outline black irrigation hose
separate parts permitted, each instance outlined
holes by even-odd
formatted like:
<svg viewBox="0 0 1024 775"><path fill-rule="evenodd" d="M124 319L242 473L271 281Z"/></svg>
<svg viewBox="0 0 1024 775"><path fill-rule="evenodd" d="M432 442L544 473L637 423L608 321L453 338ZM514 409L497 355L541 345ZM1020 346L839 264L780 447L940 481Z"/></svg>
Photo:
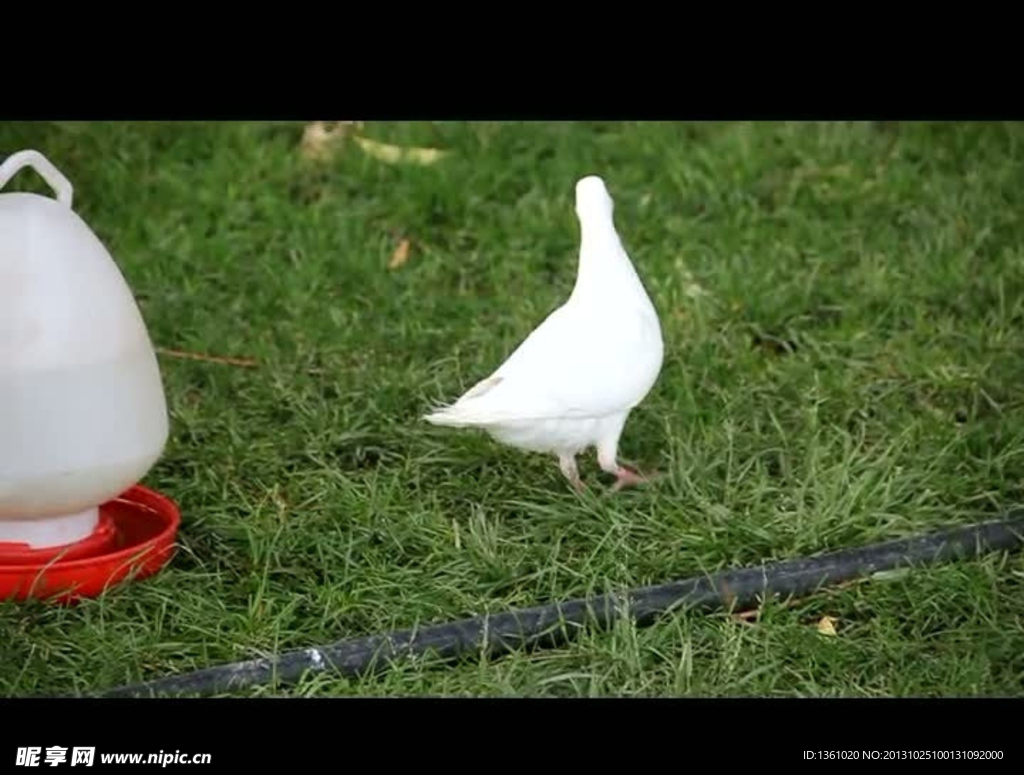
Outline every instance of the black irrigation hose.
<svg viewBox="0 0 1024 775"><path fill-rule="evenodd" d="M494 654L519 648L558 644L569 635L567 629L593 625L606 628L620 612L627 611L641 627L679 607L702 609L748 607L769 596L807 596L822 587L901 567L975 558L991 552L1019 550L1024 543L1024 510L1004 519L903 539L757 567L731 570L614 595L605 595L385 634L344 640L328 645L284 653L278 659L259 659L223 665L107 691L103 696L207 695L224 693L249 686L296 682L308 671L333 670L349 676L385 669L391 660L433 654L450 660L481 650Z"/></svg>

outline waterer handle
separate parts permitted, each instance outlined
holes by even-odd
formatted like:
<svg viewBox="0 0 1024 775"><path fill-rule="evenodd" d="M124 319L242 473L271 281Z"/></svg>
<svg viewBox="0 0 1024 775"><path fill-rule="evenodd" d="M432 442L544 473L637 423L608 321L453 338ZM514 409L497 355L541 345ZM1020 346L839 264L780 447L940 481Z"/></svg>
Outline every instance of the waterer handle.
<svg viewBox="0 0 1024 775"><path fill-rule="evenodd" d="M56 194L57 201L65 205L70 209L72 205L73 187L67 178L50 162L40 152L33 150L26 150L11 154L0 166L0 189L4 186L14 175L26 166L32 167L49 185Z"/></svg>

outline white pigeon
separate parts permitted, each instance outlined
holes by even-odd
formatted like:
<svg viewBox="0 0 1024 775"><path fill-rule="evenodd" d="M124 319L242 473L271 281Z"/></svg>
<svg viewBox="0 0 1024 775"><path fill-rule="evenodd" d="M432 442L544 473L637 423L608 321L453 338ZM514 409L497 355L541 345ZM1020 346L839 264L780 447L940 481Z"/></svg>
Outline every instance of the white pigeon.
<svg viewBox="0 0 1024 775"><path fill-rule="evenodd" d="M576 210L581 230L577 278L570 298L543 321L493 374L477 383L455 402L423 417L434 425L482 429L498 441L519 449L557 455L562 473L577 490L583 489L575 457L595 445L600 469L617 477L613 490L648 481L649 477L618 462L618 443L629 413L645 398L658 378L664 359L664 346L657 313L623 246L613 220L613 202L601 177L587 176L575 184Z"/></svg>

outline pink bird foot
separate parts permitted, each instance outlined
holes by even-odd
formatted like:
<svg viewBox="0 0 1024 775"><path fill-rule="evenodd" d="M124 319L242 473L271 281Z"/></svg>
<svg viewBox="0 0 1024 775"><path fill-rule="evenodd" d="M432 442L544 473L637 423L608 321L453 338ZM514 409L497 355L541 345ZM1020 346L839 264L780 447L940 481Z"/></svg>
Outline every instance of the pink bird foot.
<svg viewBox="0 0 1024 775"><path fill-rule="evenodd" d="M656 472L642 473L631 467L623 465L619 465L615 473L616 477L616 481L612 487L612 491L617 491L626 487L637 486L644 484L649 484L661 476Z"/></svg>

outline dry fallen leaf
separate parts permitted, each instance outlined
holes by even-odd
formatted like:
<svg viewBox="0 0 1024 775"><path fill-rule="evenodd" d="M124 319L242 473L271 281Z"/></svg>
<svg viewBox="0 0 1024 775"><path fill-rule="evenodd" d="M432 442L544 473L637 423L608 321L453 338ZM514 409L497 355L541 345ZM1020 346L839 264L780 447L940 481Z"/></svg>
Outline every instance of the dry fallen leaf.
<svg viewBox="0 0 1024 775"><path fill-rule="evenodd" d="M301 144L301 152L309 159L323 160L331 157L346 138L351 137L365 153L379 160L389 163L411 163L429 165L441 160L448 152L437 148L421 147L404 147L379 142L357 135L363 129L363 122L349 121L327 122L318 121L308 124L305 128Z"/></svg>
<svg viewBox="0 0 1024 775"><path fill-rule="evenodd" d="M830 636L836 636L837 634L835 627L835 623L838 621L836 618L828 616L823 616L817 624L817 629L820 634Z"/></svg>
<svg viewBox="0 0 1024 775"><path fill-rule="evenodd" d="M400 163L404 162L425 165L433 164L445 156L448 152L434 148L412 147L403 147L382 143L363 137L355 136L354 139L364 152L382 161L389 163Z"/></svg>
<svg viewBox="0 0 1024 775"><path fill-rule="evenodd" d="M761 610L759 609L754 609L732 614L731 619L734 623L750 626L754 626L759 621Z"/></svg>
<svg viewBox="0 0 1024 775"><path fill-rule="evenodd" d="M301 150L304 156L311 159L325 159L330 157L336 149L338 144L348 136L350 132L361 130L362 122L347 121L329 122L318 121L307 125L304 130L301 146ZM334 123L333 127L328 125Z"/></svg>
<svg viewBox="0 0 1024 775"><path fill-rule="evenodd" d="M889 570L879 571L872 574L870 578L874 581L890 581L902 579L911 573L909 568L904 567Z"/></svg>
<svg viewBox="0 0 1024 775"><path fill-rule="evenodd" d="M388 264L388 268L393 270L402 266L407 262L410 248L410 243L408 239L402 239L396 248Z"/></svg>

